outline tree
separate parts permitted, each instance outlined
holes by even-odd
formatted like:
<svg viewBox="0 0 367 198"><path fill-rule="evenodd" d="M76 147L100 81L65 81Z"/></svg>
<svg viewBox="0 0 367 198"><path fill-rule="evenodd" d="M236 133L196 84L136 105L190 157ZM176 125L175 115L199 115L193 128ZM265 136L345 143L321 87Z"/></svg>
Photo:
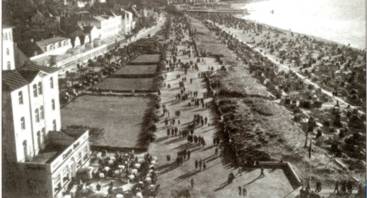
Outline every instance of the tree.
<svg viewBox="0 0 367 198"><path fill-rule="evenodd" d="M316 125L316 123L313 118L314 117L310 117L308 120L307 128L306 133L306 137L304 147L307 148L308 137L310 132L312 132Z"/></svg>

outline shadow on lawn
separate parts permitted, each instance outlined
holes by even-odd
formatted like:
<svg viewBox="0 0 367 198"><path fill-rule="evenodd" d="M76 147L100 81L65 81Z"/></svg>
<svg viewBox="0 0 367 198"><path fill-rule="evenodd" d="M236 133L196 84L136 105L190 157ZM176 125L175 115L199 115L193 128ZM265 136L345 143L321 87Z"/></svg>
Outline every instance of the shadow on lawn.
<svg viewBox="0 0 367 198"><path fill-rule="evenodd" d="M169 164L163 165L166 167L160 169L165 169L161 172L159 172L159 175L161 175L171 171L177 168L178 166L176 162L175 161Z"/></svg>
<svg viewBox="0 0 367 198"><path fill-rule="evenodd" d="M223 189L231 183L228 183L228 181L226 181L222 183L219 187L214 190L215 192Z"/></svg>
<svg viewBox="0 0 367 198"><path fill-rule="evenodd" d="M200 172L200 170L195 170L188 172L176 178L175 181L183 180L190 177L195 175L196 174Z"/></svg>
<svg viewBox="0 0 367 198"><path fill-rule="evenodd" d="M249 185L264 177L264 176L259 175L259 176L255 178L249 182L243 185L244 187Z"/></svg>
<svg viewBox="0 0 367 198"><path fill-rule="evenodd" d="M166 136L162 136L164 137L157 138L154 142L158 142L156 143L161 142L168 139L170 137Z"/></svg>
<svg viewBox="0 0 367 198"><path fill-rule="evenodd" d="M164 143L166 145L173 144L171 143L176 143L185 139L186 138L181 137L177 137L177 138L172 139Z"/></svg>
<svg viewBox="0 0 367 198"><path fill-rule="evenodd" d="M196 144L197 145L190 143L187 142L185 143L175 147L174 149L180 150L189 149L192 151L191 149L198 147L200 145Z"/></svg>

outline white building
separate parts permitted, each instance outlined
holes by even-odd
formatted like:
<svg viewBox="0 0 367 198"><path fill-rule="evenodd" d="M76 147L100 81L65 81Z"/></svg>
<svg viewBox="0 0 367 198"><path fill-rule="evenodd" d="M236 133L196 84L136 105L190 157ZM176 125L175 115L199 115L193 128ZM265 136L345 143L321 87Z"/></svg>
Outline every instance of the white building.
<svg viewBox="0 0 367 198"><path fill-rule="evenodd" d="M101 39L102 39L114 36L118 34L119 34L122 24L122 17L117 15L102 15L98 16L93 17L96 21L96 25L99 31Z"/></svg>
<svg viewBox="0 0 367 198"><path fill-rule="evenodd" d="M72 48L72 46L71 42L69 38L62 37L56 36L58 37L54 37L38 41L36 43L43 51L44 52L43 55L60 55L65 54L66 51Z"/></svg>
<svg viewBox="0 0 367 198"><path fill-rule="evenodd" d="M5 70L10 70L15 69L14 50L14 45L12 31L12 27L3 26L2 33L2 46L3 44L2 53L2 69Z"/></svg>
<svg viewBox="0 0 367 198"><path fill-rule="evenodd" d="M28 65L16 70L14 69L9 70L5 68L2 72L2 82L3 86L2 99L2 147L3 181L4 185L3 192L7 197L48 198L62 197L62 193L70 182L72 176L75 176L77 169L88 165L90 151L89 148L89 132L84 130L74 131L66 130L61 130L58 77L57 69L50 67Z"/></svg>
<svg viewBox="0 0 367 198"><path fill-rule="evenodd" d="M131 33L131 32L134 27L133 22L134 24L133 17L133 13L129 11L125 10L122 10L122 13L124 13L124 17L122 19L123 23L122 21L122 29L124 34L128 34Z"/></svg>

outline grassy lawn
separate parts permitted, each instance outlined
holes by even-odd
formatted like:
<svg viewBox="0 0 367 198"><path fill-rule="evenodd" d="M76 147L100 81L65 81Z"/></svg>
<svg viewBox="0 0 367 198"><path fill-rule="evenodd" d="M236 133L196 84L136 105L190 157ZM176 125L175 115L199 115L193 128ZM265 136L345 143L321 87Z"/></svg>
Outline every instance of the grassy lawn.
<svg viewBox="0 0 367 198"><path fill-rule="evenodd" d="M131 61L131 64L155 64L159 63L160 59L160 54L145 54L138 56L138 57Z"/></svg>
<svg viewBox="0 0 367 198"><path fill-rule="evenodd" d="M74 125L81 125L99 128L104 128L104 137L97 141L98 145L104 145L119 147L139 147L137 144L139 137L139 135L142 131L142 123L145 112L151 99L148 97L128 97L92 96L87 95L76 98L77 99L62 109L62 122L63 126Z"/></svg>
<svg viewBox="0 0 367 198"><path fill-rule="evenodd" d="M154 79L152 78L108 78L103 81L95 86L94 88L105 90L120 91L129 91L133 90L138 91L151 91L154 87Z"/></svg>
<svg viewBox="0 0 367 198"><path fill-rule="evenodd" d="M114 75L126 75L143 74L155 74L157 71L157 65L127 65L122 68L114 73Z"/></svg>

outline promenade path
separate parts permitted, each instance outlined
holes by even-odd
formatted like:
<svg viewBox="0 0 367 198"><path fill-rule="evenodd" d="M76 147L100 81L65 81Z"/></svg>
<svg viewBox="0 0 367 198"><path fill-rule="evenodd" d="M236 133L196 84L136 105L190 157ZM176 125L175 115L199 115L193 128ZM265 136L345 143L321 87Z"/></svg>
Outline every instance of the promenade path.
<svg viewBox="0 0 367 198"><path fill-rule="evenodd" d="M171 88L163 87L161 90L161 105L164 104L169 111L171 118L176 118L176 124L174 125L181 129L185 128L193 119L193 114L199 114L208 117L209 124L195 129L194 135L198 135L204 137L207 146L203 147L194 144L190 144L185 138L178 136L167 136L167 129L164 122L166 117L160 112L162 115L157 125L156 140L150 144L149 153L158 157L157 172L158 170L158 182L161 186L157 197L178 197L189 193L191 197L198 197L202 198L207 197L229 198L244 197L239 195L238 189L239 185L245 187L247 191L247 197L259 198L264 197L273 197L271 198L283 197L293 191L293 190L282 170L277 169L273 170L265 170L266 177L259 177L260 173L260 169L257 169L239 174L238 170L232 167L221 153L221 149L219 149L219 154L215 156L215 147L212 142L213 138L218 131L214 124L216 118L211 106L207 108L192 106L188 106L189 100L181 101L177 101L175 95L180 92L179 83L182 78L177 78L178 74L184 77L184 71L176 68L174 71L166 72L165 84L170 84ZM198 98L201 98L206 90L204 80L198 77L199 72L208 71L209 67L214 67L214 71L221 66L212 58L204 58L204 61L199 63L199 71L189 70L186 76L185 88L189 91L198 91ZM176 158L176 153L185 149L191 150L191 156L189 160L185 160L182 164L177 166L175 162ZM192 61L196 62L197 57L184 55L179 52L177 58L184 62ZM195 160L206 160L206 170L195 169ZM232 184L227 184L227 180L228 176L232 172L236 175ZM187 49L187 45L179 44L178 49ZM174 116L176 110L180 110L181 114L179 117ZM192 178L195 186L191 188L190 181ZM183 41L190 39L185 31L186 35ZM204 102L210 102L213 98L207 98ZM172 156L170 161L166 160L167 155ZM178 118L180 121L180 126L177 123ZM168 53L168 59L172 58ZM173 33L171 39L175 38ZM189 82L192 77L192 83Z"/></svg>

